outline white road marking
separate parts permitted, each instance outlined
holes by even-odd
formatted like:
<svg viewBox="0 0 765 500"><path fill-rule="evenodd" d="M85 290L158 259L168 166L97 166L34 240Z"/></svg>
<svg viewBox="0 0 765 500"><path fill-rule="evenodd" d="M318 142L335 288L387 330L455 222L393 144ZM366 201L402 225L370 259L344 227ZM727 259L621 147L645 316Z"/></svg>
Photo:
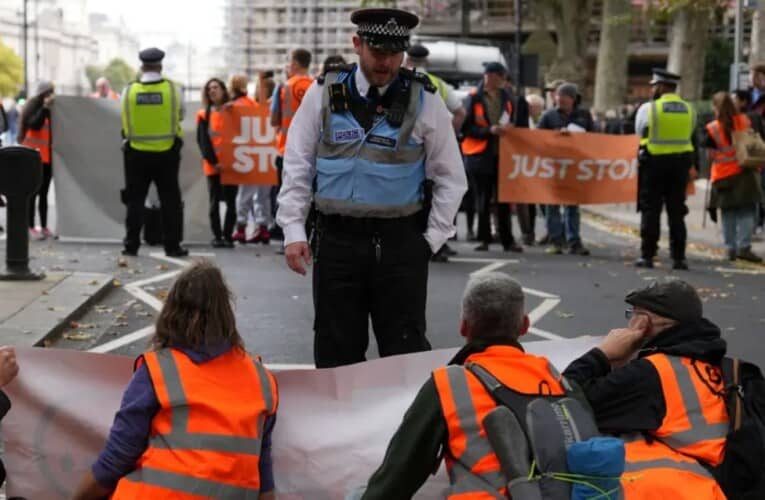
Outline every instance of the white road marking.
<svg viewBox="0 0 765 500"><path fill-rule="evenodd" d="M157 252L153 252L148 255L153 258L171 263L176 265L182 268L189 266L191 262L177 258L168 257L162 253Z"/></svg>
<svg viewBox="0 0 765 500"><path fill-rule="evenodd" d="M131 282L125 286L127 286L139 288L153 283L162 281L173 278L182 271L179 269L157 275L153 277Z"/></svg>
<svg viewBox="0 0 765 500"><path fill-rule="evenodd" d="M738 268L734 268L716 267L714 270L723 273L739 274L754 275L760 275L765 274L765 269L761 270L753 269Z"/></svg>
<svg viewBox="0 0 765 500"><path fill-rule="evenodd" d="M546 298L534 309L528 314L529 319L531 324L535 324L545 315L552 311L561 301L559 298Z"/></svg>
<svg viewBox="0 0 765 500"><path fill-rule="evenodd" d="M146 304L157 311L161 310L163 306L163 302L161 300L142 289L134 286L129 285L124 287L125 291L131 294L132 296Z"/></svg>
<svg viewBox="0 0 765 500"><path fill-rule="evenodd" d="M450 257L448 262L474 263L489 263L502 262L507 264L514 263L519 263L520 261L516 259L508 259L486 258L457 257Z"/></svg>
<svg viewBox="0 0 765 500"><path fill-rule="evenodd" d="M132 343L138 341L151 335L154 333L154 326L150 325L141 329L90 349L88 352L99 353L105 353L113 351L119 348Z"/></svg>
<svg viewBox="0 0 765 500"><path fill-rule="evenodd" d="M532 327L527 331L531 334L550 340L571 340L571 338L564 337L536 328Z"/></svg>
<svg viewBox="0 0 765 500"><path fill-rule="evenodd" d="M265 365L268 369L276 371L297 370L310 370L315 369L315 364L293 364L271 363L266 363Z"/></svg>

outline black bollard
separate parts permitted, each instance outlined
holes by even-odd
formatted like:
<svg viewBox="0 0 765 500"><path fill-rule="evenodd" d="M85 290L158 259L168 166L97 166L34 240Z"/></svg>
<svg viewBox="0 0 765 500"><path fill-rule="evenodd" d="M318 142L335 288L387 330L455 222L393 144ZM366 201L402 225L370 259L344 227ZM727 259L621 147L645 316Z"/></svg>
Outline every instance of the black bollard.
<svg viewBox="0 0 765 500"><path fill-rule="evenodd" d="M37 150L21 146L0 147L0 194L6 195L7 203L7 230L6 253L6 269L0 273L0 280L39 280L45 277L44 273L33 273L29 267L29 232L28 228L29 208L29 200L39 189L42 179L42 164L40 155Z"/></svg>

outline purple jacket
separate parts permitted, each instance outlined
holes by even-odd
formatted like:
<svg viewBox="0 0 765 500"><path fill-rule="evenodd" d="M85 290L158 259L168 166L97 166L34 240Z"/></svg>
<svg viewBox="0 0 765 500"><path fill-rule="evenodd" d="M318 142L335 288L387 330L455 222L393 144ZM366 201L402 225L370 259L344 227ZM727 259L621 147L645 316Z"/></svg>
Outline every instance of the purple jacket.
<svg viewBox="0 0 765 500"><path fill-rule="evenodd" d="M92 467L93 477L105 488L114 489L119 480L134 470L137 462L147 448L152 421L160 408L146 364L142 364L135 372L123 395L121 406L116 415L105 447ZM264 493L274 490L274 484L271 453L271 436L276 419L275 415L265 420L259 464L260 484L260 491ZM183 352L196 364L203 363L228 352L230 345L224 345L199 351L188 348L178 348Z"/></svg>

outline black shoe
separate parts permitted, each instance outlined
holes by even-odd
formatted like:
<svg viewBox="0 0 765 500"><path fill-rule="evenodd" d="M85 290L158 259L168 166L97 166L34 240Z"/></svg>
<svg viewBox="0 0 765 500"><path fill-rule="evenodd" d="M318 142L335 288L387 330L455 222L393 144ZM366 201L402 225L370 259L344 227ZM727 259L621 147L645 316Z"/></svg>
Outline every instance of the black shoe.
<svg viewBox="0 0 765 500"><path fill-rule="evenodd" d="M523 244L527 246L534 246L535 242L535 238L533 234L524 234L522 237Z"/></svg>
<svg viewBox="0 0 765 500"><path fill-rule="evenodd" d="M684 259L680 259L678 260L674 260L673 262L672 269L675 270L688 270L689 268L686 260Z"/></svg>
<svg viewBox="0 0 765 500"><path fill-rule="evenodd" d="M444 244L438 253L442 253L447 257L451 256L455 256L459 253L458 252L452 249L448 244Z"/></svg>
<svg viewBox="0 0 765 500"><path fill-rule="evenodd" d="M763 259L759 256L752 252L751 247L746 247L741 249L740 249L736 255L736 258L747 262L756 263L762 263Z"/></svg>
<svg viewBox="0 0 765 500"><path fill-rule="evenodd" d="M568 253L572 255L589 256L591 252L587 248L583 246L581 242L577 242L573 244L568 248Z"/></svg>
<svg viewBox="0 0 765 500"><path fill-rule="evenodd" d="M475 247L474 250L477 251L481 252L482 251L488 251L489 249L489 245L486 243L481 243L481 244Z"/></svg>
<svg viewBox="0 0 765 500"><path fill-rule="evenodd" d="M634 262L635 267L642 268L646 268L650 269L654 268L653 258L641 258L637 260Z"/></svg>
<svg viewBox="0 0 765 500"><path fill-rule="evenodd" d="M211 246L214 248L223 248L227 245L226 244L223 239L216 238L211 241Z"/></svg>
<svg viewBox="0 0 765 500"><path fill-rule="evenodd" d="M730 261L735 261L737 256L737 254L736 250L730 249L727 252L727 259Z"/></svg>
<svg viewBox="0 0 765 500"><path fill-rule="evenodd" d="M433 262L439 262L444 263L449 261L448 256L444 250L443 246L439 251L432 255L430 260Z"/></svg>
<svg viewBox="0 0 765 500"><path fill-rule="evenodd" d="M504 251L507 252L521 253L524 251L523 247L519 245L515 242L513 242L508 245L504 246L503 247Z"/></svg>
<svg viewBox="0 0 765 500"><path fill-rule="evenodd" d="M470 242L477 241L476 238L475 234L472 229L468 229L466 237L466 240Z"/></svg>
<svg viewBox="0 0 765 500"><path fill-rule="evenodd" d="M185 248L184 248L180 246L177 248L165 251L165 255L169 257L185 257L189 255L189 251Z"/></svg>
<svg viewBox="0 0 765 500"><path fill-rule="evenodd" d="M223 248L225 248L230 249L235 248L235 242L231 239L226 239L225 241L224 239L224 244Z"/></svg>
<svg viewBox="0 0 765 500"><path fill-rule="evenodd" d="M124 248L120 253L124 256L130 256L134 257L138 255L138 249L134 249Z"/></svg>

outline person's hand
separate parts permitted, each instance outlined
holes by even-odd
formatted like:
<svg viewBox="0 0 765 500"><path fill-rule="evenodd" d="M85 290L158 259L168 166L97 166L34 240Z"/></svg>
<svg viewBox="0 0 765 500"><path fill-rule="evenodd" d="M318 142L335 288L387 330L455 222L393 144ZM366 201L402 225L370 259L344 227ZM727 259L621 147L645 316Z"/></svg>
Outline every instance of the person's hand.
<svg viewBox="0 0 765 500"><path fill-rule="evenodd" d="M698 170L695 165L693 166L692 166L689 172L689 179L692 181L696 181L694 180L698 179Z"/></svg>
<svg viewBox="0 0 765 500"><path fill-rule="evenodd" d="M46 96L43 100L43 106L46 107L50 107L53 103L55 98L54 95L48 95L50 96Z"/></svg>
<svg viewBox="0 0 765 500"><path fill-rule="evenodd" d="M291 243L285 247L285 257L288 265L291 270L299 274L304 275L306 274L306 266L311 265L311 251L306 241Z"/></svg>
<svg viewBox="0 0 765 500"><path fill-rule="evenodd" d="M16 358L15 349L10 346L2 346L0 349L0 387L3 387L9 383L15 378L19 371L19 367Z"/></svg>
<svg viewBox="0 0 765 500"><path fill-rule="evenodd" d="M631 322L629 327L611 330L599 346L599 348L613 365L621 365L625 363L639 350L643 343L644 338L649 328L649 319L645 316L637 316Z"/></svg>
<svg viewBox="0 0 765 500"><path fill-rule="evenodd" d="M561 128L559 131L560 135L568 136L571 135L571 131L565 128Z"/></svg>
<svg viewBox="0 0 765 500"><path fill-rule="evenodd" d="M219 163L215 164L213 167L217 172L221 172L223 170L223 166Z"/></svg>
<svg viewBox="0 0 765 500"><path fill-rule="evenodd" d="M490 128L490 133L493 135L500 135L501 131L501 127L496 125L492 125Z"/></svg>

